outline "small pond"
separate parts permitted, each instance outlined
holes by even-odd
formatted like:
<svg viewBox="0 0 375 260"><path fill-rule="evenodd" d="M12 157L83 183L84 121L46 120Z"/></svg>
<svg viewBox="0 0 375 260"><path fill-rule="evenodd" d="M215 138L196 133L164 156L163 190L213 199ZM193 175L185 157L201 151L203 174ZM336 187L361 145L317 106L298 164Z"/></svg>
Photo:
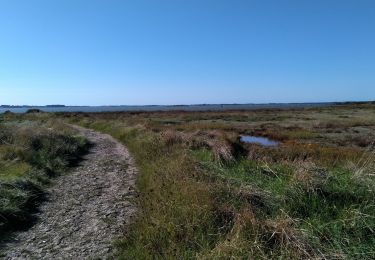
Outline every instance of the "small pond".
<svg viewBox="0 0 375 260"><path fill-rule="evenodd" d="M260 145L268 147L271 147L279 145L279 142L271 140L265 137L250 136L242 135L244 136L240 136L240 141L246 143L260 144Z"/></svg>

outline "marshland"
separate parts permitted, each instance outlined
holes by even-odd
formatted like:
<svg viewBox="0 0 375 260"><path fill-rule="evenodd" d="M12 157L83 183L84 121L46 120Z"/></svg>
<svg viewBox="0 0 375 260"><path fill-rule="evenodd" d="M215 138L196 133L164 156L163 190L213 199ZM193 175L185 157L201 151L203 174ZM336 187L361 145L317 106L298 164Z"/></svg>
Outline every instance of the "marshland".
<svg viewBox="0 0 375 260"><path fill-rule="evenodd" d="M94 1L90 0L15 0L0 2L0 260L27 259L178 259L330 259L375 260L375 1L369 0L284 0L183 0Z"/></svg>
<svg viewBox="0 0 375 260"><path fill-rule="evenodd" d="M78 134L72 124L110 135L125 146L133 157L137 170L135 203L138 211L132 223L114 243L116 259L231 259L373 259L375 255L375 103L367 102L318 107L275 109L215 111L175 111L88 113L54 113L2 114L0 133L0 187L1 201L0 208L2 239L6 240L21 229L26 229L33 225L38 207L43 204L46 187L53 186L54 179L68 174L90 149L89 142ZM243 142L243 136L263 137L277 145L270 145Z"/></svg>

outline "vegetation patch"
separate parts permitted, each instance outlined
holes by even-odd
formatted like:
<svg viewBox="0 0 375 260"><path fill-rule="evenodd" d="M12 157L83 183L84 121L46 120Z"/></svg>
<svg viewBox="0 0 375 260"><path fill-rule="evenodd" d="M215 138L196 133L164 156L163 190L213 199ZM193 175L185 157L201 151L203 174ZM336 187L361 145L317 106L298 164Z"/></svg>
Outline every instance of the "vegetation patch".
<svg viewBox="0 0 375 260"><path fill-rule="evenodd" d="M34 220L33 215L36 211L38 206L45 196L44 190L50 182L50 178L59 174L63 174L67 171L68 167L77 162L87 150L88 144L85 139L76 136L63 125L49 122L32 122L24 121L21 124L14 120L6 120L0 127L0 228L1 234L0 239L4 239L12 231L27 228Z"/></svg>

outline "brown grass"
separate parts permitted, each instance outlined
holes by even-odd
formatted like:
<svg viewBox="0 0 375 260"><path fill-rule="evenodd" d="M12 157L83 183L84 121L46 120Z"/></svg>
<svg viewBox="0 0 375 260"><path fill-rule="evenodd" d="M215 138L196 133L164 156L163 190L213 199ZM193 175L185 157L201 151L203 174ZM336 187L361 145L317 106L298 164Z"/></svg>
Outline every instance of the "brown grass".
<svg viewBox="0 0 375 260"><path fill-rule="evenodd" d="M322 259L332 256L352 258L359 253L371 255L372 242L368 238L374 231L372 199L374 175L371 141L375 128L373 117L374 108L349 106L309 109L240 111L199 112L112 113L79 115L78 120L70 116L70 120L76 120L82 124L111 134L126 144L136 159L140 172L138 180L142 213L127 239L119 245L124 259L134 258L225 259ZM240 143L238 139L240 134L253 134L283 141L279 147L268 148ZM141 125L141 129L135 129L134 125Z"/></svg>

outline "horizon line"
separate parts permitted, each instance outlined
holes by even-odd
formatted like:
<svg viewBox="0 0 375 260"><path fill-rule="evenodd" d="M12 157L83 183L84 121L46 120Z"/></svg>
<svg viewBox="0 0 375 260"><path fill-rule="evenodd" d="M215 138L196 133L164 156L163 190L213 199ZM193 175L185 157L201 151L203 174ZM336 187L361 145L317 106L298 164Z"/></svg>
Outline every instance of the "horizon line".
<svg viewBox="0 0 375 260"><path fill-rule="evenodd" d="M56 104L34 105L27 105L25 104L21 105L17 105L1 104L0 107L4 108L9 107L9 108L14 107L49 107L47 106L54 107L111 107L143 107L160 106L165 107L188 106L212 106L219 105L223 106L238 105L271 105L276 104L274 105L303 104L329 104L352 103L368 103L375 102L375 99L371 99L367 100L355 100L333 101L324 101L302 102L278 102L246 103L202 103L180 104L154 104L132 105L127 105L123 104L119 105L74 105Z"/></svg>

